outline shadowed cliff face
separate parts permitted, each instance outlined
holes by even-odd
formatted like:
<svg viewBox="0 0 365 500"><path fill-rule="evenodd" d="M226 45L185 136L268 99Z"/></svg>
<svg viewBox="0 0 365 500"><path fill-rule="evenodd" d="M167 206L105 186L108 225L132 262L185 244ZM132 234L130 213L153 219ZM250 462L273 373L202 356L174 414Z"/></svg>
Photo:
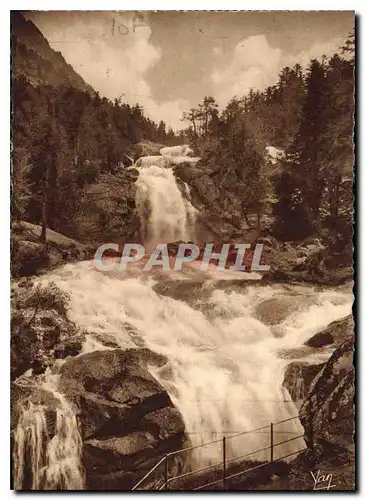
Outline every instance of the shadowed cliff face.
<svg viewBox="0 0 365 500"><path fill-rule="evenodd" d="M52 49L48 42L32 21L26 21L22 14L14 11L11 16L12 52L12 66L13 76L17 77L22 76L28 78L33 85L45 84L57 87L62 85L89 92L93 94L95 92L91 86L85 83L83 79L65 60L61 53Z"/></svg>
<svg viewBox="0 0 365 500"><path fill-rule="evenodd" d="M353 362L354 337L342 343L334 352L323 368L313 381L307 396L300 410L299 414L308 442L312 441L315 446L325 447L326 443L337 444L351 449L354 445L354 380L355 376Z"/></svg>
<svg viewBox="0 0 365 500"><path fill-rule="evenodd" d="M297 359L286 367L283 382L283 386L288 392L300 410L300 418L304 428L307 442L321 449L329 444L339 444L351 449L354 443L353 439L354 423L354 371L353 360L354 338L354 326L352 314L331 323L326 328L320 331L307 340L301 350L295 349L292 355Z"/></svg>

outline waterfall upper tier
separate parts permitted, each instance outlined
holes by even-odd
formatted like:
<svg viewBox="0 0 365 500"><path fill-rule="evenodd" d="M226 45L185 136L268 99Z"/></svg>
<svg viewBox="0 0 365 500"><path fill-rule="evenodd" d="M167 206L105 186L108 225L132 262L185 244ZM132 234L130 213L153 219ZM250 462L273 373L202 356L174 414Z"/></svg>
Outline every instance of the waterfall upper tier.
<svg viewBox="0 0 365 500"><path fill-rule="evenodd" d="M165 243L180 240L187 241L194 238L195 219L197 212L188 199L188 192L184 195L178 185L177 180L172 170L155 165L145 167L139 167L139 176L137 182L137 198L136 196L137 207L141 221L143 241L154 244Z"/></svg>

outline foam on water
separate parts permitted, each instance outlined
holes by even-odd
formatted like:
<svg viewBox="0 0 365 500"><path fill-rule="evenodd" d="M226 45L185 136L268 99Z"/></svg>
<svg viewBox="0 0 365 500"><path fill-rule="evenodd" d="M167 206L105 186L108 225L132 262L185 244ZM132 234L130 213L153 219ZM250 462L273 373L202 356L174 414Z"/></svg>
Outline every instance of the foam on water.
<svg viewBox="0 0 365 500"><path fill-rule="evenodd" d="M50 408L42 404L36 404L30 401L25 401L23 406L20 410L20 415L14 433L14 446L13 450L14 468L14 489L19 490L82 490L84 486L84 477L82 463L82 442L77 423L76 416L71 405L57 389L57 377L48 371L44 377L44 382L36 389L48 392L55 401L54 416L55 420L52 431L48 416Z"/></svg>
<svg viewBox="0 0 365 500"><path fill-rule="evenodd" d="M70 318L79 326L88 330L91 336L85 346L85 350L98 349L100 344L92 338L92 333L112 335L117 343L123 348L144 345L154 351L167 355L171 370L151 368L154 374L166 388L177 407L181 410L193 443L199 444L225 432L248 430L296 415L297 409L281 386L285 365L289 362L278 355L279 350L301 345L309 337L329 323L350 313L352 298L350 294L331 291L317 292L307 288L304 297L310 296L310 301L298 299L298 308L280 324L281 334L259 321L255 316L255 309L260 302L277 296L281 285L246 287L239 292L214 289L210 298L206 299L207 313L182 301L157 294L153 289L156 280L139 278L119 279L96 271L87 261L76 264L69 264L40 279L44 282L53 280L71 296ZM138 334L138 344L132 334L129 326ZM262 444L260 435L258 444L256 438L252 445Z"/></svg>

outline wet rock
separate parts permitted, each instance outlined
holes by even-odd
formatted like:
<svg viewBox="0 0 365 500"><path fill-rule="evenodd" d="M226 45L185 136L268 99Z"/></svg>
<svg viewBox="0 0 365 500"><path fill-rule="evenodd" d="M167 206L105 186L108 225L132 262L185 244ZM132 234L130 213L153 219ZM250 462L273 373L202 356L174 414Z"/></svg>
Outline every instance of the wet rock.
<svg viewBox="0 0 365 500"><path fill-rule="evenodd" d="M344 318L333 322L329 324L327 328L311 337L305 344L310 347L316 347L316 348L325 346L330 345L334 343L339 343L349 337L353 334L354 324L352 314Z"/></svg>
<svg viewBox="0 0 365 500"><path fill-rule="evenodd" d="M353 447L354 419L354 374L353 357L354 339L350 338L341 344L334 352L312 384L305 400L300 410L299 416L305 431L305 439L310 445L325 448L327 443L347 447Z"/></svg>
<svg viewBox="0 0 365 500"><path fill-rule="evenodd" d="M29 276L34 275L41 269L45 267L49 264L49 257L47 251L47 247L43 244L25 240L15 239L12 245L12 272L13 276Z"/></svg>
<svg viewBox="0 0 365 500"><path fill-rule="evenodd" d="M56 348L54 351L54 357L57 359L64 359L70 356L72 357L76 356L81 353L83 345L83 338L78 338L80 339L75 339L61 343L60 347Z"/></svg>
<svg viewBox="0 0 365 500"><path fill-rule="evenodd" d="M275 325L281 323L290 314L296 310L297 305L293 297L288 297L282 296L280 297L272 298L264 301L259 304L256 308L255 313L256 318L266 325Z"/></svg>
<svg viewBox="0 0 365 500"><path fill-rule="evenodd" d="M40 238L42 230L41 226L24 221L21 221L13 224L12 247L12 275L15 277L32 276L38 274L46 269L52 268L63 264L66 262L89 259L93 254L93 249L61 234L50 229L46 230L46 243L41 243Z"/></svg>
<svg viewBox="0 0 365 500"><path fill-rule="evenodd" d="M129 489L165 454L183 447L185 440L183 419L180 413L174 406L167 392L148 371L149 365L163 366L168 360L164 357L145 348L138 349L94 351L66 361L60 371L60 389L77 407L81 433L84 441L84 463L86 470L88 487L98 489L101 484L106 485L109 477L110 483L105 489ZM177 467L176 461L172 460L170 467Z"/></svg>
<svg viewBox="0 0 365 500"><path fill-rule="evenodd" d="M59 406L59 400L49 391L40 386L39 382L39 378L34 376L24 376L17 380L11 384L11 424L12 428L15 428L22 409L30 403L37 405L47 407L48 421L54 427L53 423L51 422L55 415L56 410Z"/></svg>
<svg viewBox="0 0 365 500"><path fill-rule="evenodd" d="M171 242L167 244L168 255L171 256L176 256L179 249L179 247L181 244L185 244L187 243L181 240L179 240L177 241Z"/></svg>
<svg viewBox="0 0 365 500"><path fill-rule="evenodd" d="M196 179L205 175L209 175L206 171L199 168L190 164L191 163L182 163L179 165L175 166L173 170L174 170L175 175L188 184L190 184Z"/></svg>

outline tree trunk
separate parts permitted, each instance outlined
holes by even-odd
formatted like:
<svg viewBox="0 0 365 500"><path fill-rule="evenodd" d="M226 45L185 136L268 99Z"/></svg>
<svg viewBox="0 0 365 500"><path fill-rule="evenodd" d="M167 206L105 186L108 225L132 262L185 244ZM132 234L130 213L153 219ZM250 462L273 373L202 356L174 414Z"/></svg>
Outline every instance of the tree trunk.
<svg viewBox="0 0 365 500"><path fill-rule="evenodd" d="M250 227L251 229L251 226L246 212L244 208L241 206L242 213L246 223L249 229Z"/></svg>
<svg viewBox="0 0 365 500"><path fill-rule="evenodd" d="M331 189L329 194L330 214L332 220L334 220L338 217L338 213L340 201L340 186L342 181L342 177L338 177L334 182Z"/></svg>
<svg viewBox="0 0 365 500"><path fill-rule="evenodd" d="M194 138L196 139L197 137L197 133L195 120L193 119L192 121L194 134Z"/></svg>
<svg viewBox="0 0 365 500"><path fill-rule="evenodd" d="M42 243L46 243L46 231L48 223L47 212L48 193L49 189L49 165L47 164L46 166L42 197L42 229L41 233L40 240Z"/></svg>

